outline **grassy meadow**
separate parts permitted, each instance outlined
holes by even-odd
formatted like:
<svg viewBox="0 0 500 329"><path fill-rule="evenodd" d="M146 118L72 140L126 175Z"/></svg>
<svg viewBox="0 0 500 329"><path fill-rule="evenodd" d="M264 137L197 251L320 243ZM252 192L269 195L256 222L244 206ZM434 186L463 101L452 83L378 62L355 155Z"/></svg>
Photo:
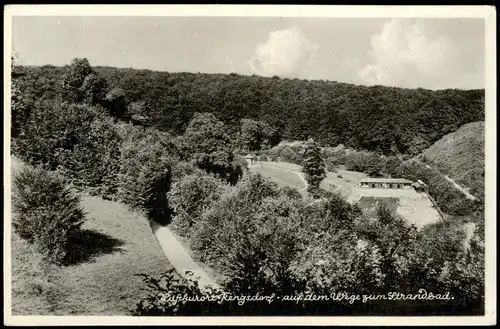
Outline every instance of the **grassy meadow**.
<svg viewBox="0 0 500 329"><path fill-rule="evenodd" d="M275 182L280 186L284 187L286 186L298 189L299 190L305 188L305 185L303 181L299 176L299 173L295 172L290 169L283 169L267 166L260 165L260 166L251 167L250 169L251 171L260 173L263 177L269 178Z"/></svg>

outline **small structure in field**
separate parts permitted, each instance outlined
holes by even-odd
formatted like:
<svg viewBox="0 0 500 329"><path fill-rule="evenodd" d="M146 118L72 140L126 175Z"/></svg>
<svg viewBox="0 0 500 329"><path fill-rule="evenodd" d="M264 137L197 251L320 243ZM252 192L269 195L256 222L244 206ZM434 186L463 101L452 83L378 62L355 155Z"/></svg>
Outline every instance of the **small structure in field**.
<svg viewBox="0 0 500 329"><path fill-rule="evenodd" d="M398 178L366 178L360 181L360 186L366 188L377 188L398 189L405 189L412 188L413 182L409 180Z"/></svg>
<svg viewBox="0 0 500 329"><path fill-rule="evenodd" d="M413 186L417 192L421 192L428 193L428 186L423 181L419 179L418 181L413 184Z"/></svg>
<svg viewBox="0 0 500 329"><path fill-rule="evenodd" d="M248 164L248 165L252 165L253 161L255 157L249 154L248 154L244 157Z"/></svg>

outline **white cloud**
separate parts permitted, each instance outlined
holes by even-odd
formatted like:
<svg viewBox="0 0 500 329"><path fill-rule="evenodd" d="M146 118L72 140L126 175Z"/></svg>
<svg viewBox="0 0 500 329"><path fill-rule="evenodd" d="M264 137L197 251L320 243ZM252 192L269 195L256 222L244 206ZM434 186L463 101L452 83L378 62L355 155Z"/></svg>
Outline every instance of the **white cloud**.
<svg viewBox="0 0 500 329"><path fill-rule="evenodd" d="M408 87L441 88L443 84L454 82L448 78L453 75L454 51L450 43L442 37L431 38L418 22L405 19L392 19L383 26L382 31L371 38L370 63L359 70L358 75L363 81L369 84L376 84Z"/></svg>
<svg viewBox="0 0 500 329"><path fill-rule="evenodd" d="M266 76L271 76L276 75L284 77L298 77L304 75L314 58L318 48L317 45L307 40L302 31L296 27L292 28L271 32L265 42L258 45L256 49L253 57L249 62L250 69L253 73Z"/></svg>

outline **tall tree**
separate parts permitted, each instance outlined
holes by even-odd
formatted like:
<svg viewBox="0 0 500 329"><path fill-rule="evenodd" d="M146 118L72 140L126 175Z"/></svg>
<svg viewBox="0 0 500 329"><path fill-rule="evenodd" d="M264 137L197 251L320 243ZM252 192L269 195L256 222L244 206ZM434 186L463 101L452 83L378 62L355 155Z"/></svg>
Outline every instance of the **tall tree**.
<svg viewBox="0 0 500 329"><path fill-rule="evenodd" d="M230 137L226 131L227 129L223 122L219 121L212 113L195 113L184 134L177 141L177 145L184 160L192 161L199 167L207 172L215 174L231 183L235 183L241 176L243 172L238 162L233 153L233 144Z"/></svg>
<svg viewBox="0 0 500 329"><path fill-rule="evenodd" d="M276 141L276 130L265 122L248 119L241 119L240 133L241 145L245 151L255 151L270 148Z"/></svg>
<svg viewBox="0 0 500 329"><path fill-rule="evenodd" d="M97 74L90 65L89 61L85 58L74 58L63 76L60 91L63 100L75 103L82 103L94 105L102 101L106 95L107 84L105 79Z"/></svg>
<svg viewBox="0 0 500 329"><path fill-rule="evenodd" d="M309 190L318 189L321 182L326 176L326 169L319 144L312 139L309 139L304 146L304 159L303 172L305 173L306 179L309 185L308 188Z"/></svg>

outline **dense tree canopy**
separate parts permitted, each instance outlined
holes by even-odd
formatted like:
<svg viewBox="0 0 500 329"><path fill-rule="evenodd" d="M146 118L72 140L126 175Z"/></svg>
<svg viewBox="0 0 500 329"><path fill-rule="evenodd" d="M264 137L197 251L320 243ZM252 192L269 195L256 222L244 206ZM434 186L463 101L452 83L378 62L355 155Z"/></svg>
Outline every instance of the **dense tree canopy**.
<svg viewBox="0 0 500 329"><path fill-rule="evenodd" d="M324 146L342 143L348 147L391 154L417 154L446 134L469 122L484 120L484 90L459 90L451 89L434 91L422 89L407 89L378 86L367 87L329 81L269 78L254 76L155 72L146 70L120 69L105 67L94 67L95 72L106 79L110 89L121 88L129 102L141 104L141 115L148 118L156 128L178 135L184 131L195 112L209 112L228 125L228 130L237 131L243 118L264 122L277 131L278 135L287 140L305 140L311 137ZM58 84L67 68L46 66L27 68L27 76L22 77L21 88L29 94L32 99L51 98L54 94L54 84ZM71 78L64 78L69 90L77 94L84 82L83 76L90 75L87 64L82 62L77 68L68 70Z"/></svg>
<svg viewBox="0 0 500 329"><path fill-rule="evenodd" d="M276 130L266 123L265 122L257 121L250 119L242 119L241 122L239 139L240 138L240 146L246 151L256 151L268 149L276 143L278 138L276 134Z"/></svg>
<svg viewBox="0 0 500 329"><path fill-rule="evenodd" d="M238 161L233 152L233 144L228 134L224 123L220 121L211 113L196 113L190 122L188 127L183 135L177 138L176 144L180 152L181 158L185 160L189 159L200 168L217 175L231 183L235 183L243 173Z"/></svg>

